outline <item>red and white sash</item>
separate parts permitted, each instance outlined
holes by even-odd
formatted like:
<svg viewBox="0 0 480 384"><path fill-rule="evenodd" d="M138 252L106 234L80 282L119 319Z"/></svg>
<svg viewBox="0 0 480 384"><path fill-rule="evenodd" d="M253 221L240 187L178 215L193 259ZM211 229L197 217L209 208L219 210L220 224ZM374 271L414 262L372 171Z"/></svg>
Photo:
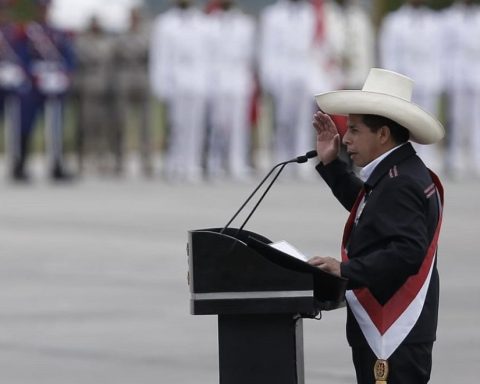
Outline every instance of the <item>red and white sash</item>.
<svg viewBox="0 0 480 384"><path fill-rule="evenodd" d="M443 203L443 188L437 176L432 171L431 174L434 184L424 191L429 198L436 190L440 200L439 216L437 226L433 237L421 266L417 274L409 277L401 288L383 306L378 302L368 288L364 288L346 291L346 299L369 345L378 359L387 360L402 342L413 328L419 317L424 305L430 281L436 255L437 245L442 219ZM344 230L342 245L342 261L349 261L346 245L349 238L360 202L364 199L364 190L362 189L351 211Z"/></svg>

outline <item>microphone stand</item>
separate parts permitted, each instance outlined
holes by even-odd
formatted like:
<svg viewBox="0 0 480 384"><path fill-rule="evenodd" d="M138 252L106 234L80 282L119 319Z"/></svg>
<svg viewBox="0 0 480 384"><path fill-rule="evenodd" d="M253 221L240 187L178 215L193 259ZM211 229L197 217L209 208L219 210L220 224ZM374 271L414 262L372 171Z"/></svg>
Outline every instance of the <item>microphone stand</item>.
<svg viewBox="0 0 480 384"><path fill-rule="evenodd" d="M279 176L280 174L286 166L288 164L282 164L281 167L276 174L255 205L245 220L242 224L237 231L236 235L237 235L242 231L244 227L251 217L270 189Z"/></svg>
<svg viewBox="0 0 480 384"><path fill-rule="evenodd" d="M237 234L242 230L261 202L281 173L287 164L292 163L306 163L309 159L317 156L317 151L313 150L308 152L304 156L299 156L293 159L279 163L272 167L272 168L248 197L246 200L222 229L219 234L223 234L224 232L238 215L244 208L253 197L260 188L267 180L274 171L279 167L281 167L276 174L248 216L240 228L238 229Z"/></svg>
<svg viewBox="0 0 480 384"><path fill-rule="evenodd" d="M299 163L304 162L303 158L307 156L298 156L297 158L282 162L277 164L271 169L245 201L219 233L223 234L224 232L238 215L244 208L270 176L277 168L283 166L282 169L283 171L283 167L290 163L297 162Z"/></svg>
<svg viewBox="0 0 480 384"><path fill-rule="evenodd" d="M258 207L283 170L286 166L288 164L293 161L288 162L284 162L281 167L278 171L265 190L245 220L239 228L236 234L237 235L242 231L244 227ZM297 157L294 162L303 163L307 162L309 158L313 157L313 151L309 151L306 155ZM315 155L316 157L316 150Z"/></svg>

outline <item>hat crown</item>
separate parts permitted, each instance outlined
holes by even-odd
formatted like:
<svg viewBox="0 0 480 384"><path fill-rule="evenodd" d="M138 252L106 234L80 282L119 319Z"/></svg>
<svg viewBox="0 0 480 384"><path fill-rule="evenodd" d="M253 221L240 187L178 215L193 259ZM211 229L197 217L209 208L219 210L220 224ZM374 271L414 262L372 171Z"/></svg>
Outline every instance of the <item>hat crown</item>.
<svg viewBox="0 0 480 384"><path fill-rule="evenodd" d="M410 102L413 88L413 80L401 74L383 69L377 68L372 68L370 71L362 89L362 91L385 94L388 95L403 99Z"/></svg>

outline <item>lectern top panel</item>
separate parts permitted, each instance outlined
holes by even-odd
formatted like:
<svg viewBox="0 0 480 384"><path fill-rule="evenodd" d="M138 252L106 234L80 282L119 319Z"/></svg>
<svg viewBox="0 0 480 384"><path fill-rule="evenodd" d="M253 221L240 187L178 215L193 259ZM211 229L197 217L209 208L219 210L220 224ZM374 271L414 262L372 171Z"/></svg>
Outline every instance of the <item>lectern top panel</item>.
<svg viewBox="0 0 480 384"><path fill-rule="evenodd" d="M340 306L344 298L346 280L332 275L328 275L304 262L294 259L269 246L270 240L253 232L229 228L224 231L220 228L211 228L189 231L189 245L188 243L190 286L192 300L192 313L197 314L258 313L299 313L313 315L320 309L334 309Z"/></svg>
<svg viewBox="0 0 480 384"><path fill-rule="evenodd" d="M222 234L220 228L213 229L190 231L190 237L189 248L192 274L191 289L196 293L227 292L234 292L302 290L313 290L313 280L310 275L301 271L294 271L279 265L269 260L247 245L248 238L253 236L270 243L267 238L248 231L240 231L238 234L236 229L228 229Z"/></svg>
<svg viewBox="0 0 480 384"><path fill-rule="evenodd" d="M283 266L292 270L301 271L311 274L314 278L315 290L315 298L320 301L339 302L343 301L348 280L344 278L333 275L285 253L272 247L267 243L265 243L251 236L247 241L248 246L258 251L258 253L275 263Z"/></svg>

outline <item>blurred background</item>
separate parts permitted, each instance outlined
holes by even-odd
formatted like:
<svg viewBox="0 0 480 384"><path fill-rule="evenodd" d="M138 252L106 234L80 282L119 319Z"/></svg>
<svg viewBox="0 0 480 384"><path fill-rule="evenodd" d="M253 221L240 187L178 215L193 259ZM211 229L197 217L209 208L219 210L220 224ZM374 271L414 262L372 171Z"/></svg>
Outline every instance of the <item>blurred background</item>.
<svg viewBox="0 0 480 384"><path fill-rule="evenodd" d="M427 165L446 176L461 179L468 173L480 174L480 163L476 149L480 140L467 138L479 129L478 119L464 99L474 103L478 93L476 74L471 74L478 61L477 34L478 2L470 0L458 1L293 0L283 1L199 1L109 0L105 2L64 0L4 0L1 4L3 38L1 80L2 129L1 150L6 179L29 182L37 169L44 169L55 181L90 175L126 176L140 173L146 176L186 182L224 178L245 179L288 156L312 147L313 137L309 124L309 116L315 108L312 95L340 88L360 89L370 67L377 66L405 73L417 83L412 100L444 122L447 133L445 140L433 148L416 147ZM185 19L182 35L174 31L178 10L196 16ZM175 111L191 101L197 106L184 115ZM343 117L334 117L340 131L345 128ZM177 164L181 156L186 164Z"/></svg>

